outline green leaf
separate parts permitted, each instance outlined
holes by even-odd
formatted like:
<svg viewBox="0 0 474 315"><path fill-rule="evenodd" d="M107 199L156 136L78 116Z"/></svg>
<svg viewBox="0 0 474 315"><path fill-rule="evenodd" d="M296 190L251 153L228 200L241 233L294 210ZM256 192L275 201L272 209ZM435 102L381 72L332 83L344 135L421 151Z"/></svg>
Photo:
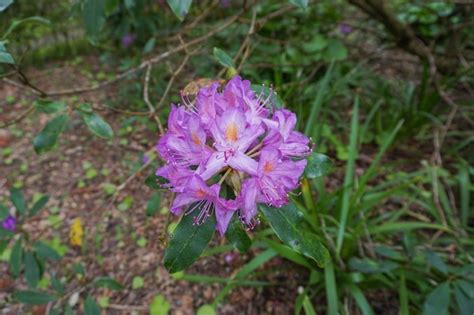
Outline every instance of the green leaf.
<svg viewBox="0 0 474 315"><path fill-rule="evenodd" d="M316 315L316 312L308 296L307 297L306 293L303 299L303 307L305 311L306 315Z"/></svg>
<svg viewBox="0 0 474 315"><path fill-rule="evenodd" d="M69 115L59 115L48 122L41 132L35 137L33 141L33 145L35 150L38 154L43 153L52 149L56 145L59 135L64 131L66 126L69 119Z"/></svg>
<svg viewBox="0 0 474 315"><path fill-rule="evenodd" d="M317 237L316 235L308 231L302 226L303 222L303 215L292 202L280 208L269 207L264 205L260 206L260 210L265 216L278 237L286 244L296 251L316 261L317 264L322 267L329 261L330 257L328 251Z"/></svg>
<svg viewBox="0 0 474 315"><path fill-rule="evenodd" d="M2 221L7 218L10 214L9 209L5 206L2 204L0 204L0 220Z"/></svg>
<svg viewBox="0 0 474 315"><path fill-rule="evenodd" d="M456 280L456 285L458 285L465 293L470 299L474 299L474 283L466 280L458 280L457 282ZM472 271L471 272L472 274Z"/></svg>
<svg viewBox="0 0 474 315"><path fill-rule="evenodd" d="M13 0L0 0L0 12L1 12L7 9L13 2Z"/></svg>
<svg viewBox="0 0 474 315"><path fill-rule="evenodd" d="M294 262L307 268L311 270L313 268L310 263L306 260L306 258L301 255L300 254L289 247L285 245L275 241L268 239L264 239L264 242L268 244L268 246L278 253L282 257Z"/></svg>
<svg viewBox="0 0 474 315"><path fill-rule="evenodd" d="M425 253L427 261L428 261L431 266L435 268L441 272L445 274L448 272L448 268L444 261L441 258L441 257L434 252L427 250Z"/></svg>
<svg viewBox="0 0 474 315"><path fill-rule="evenodd" d="M38 256L44 259L47 259L53 261L57 261L61 259L61 255L54 249L48 245L40 241L39 241L34 244L34 248Z"/></svg>
<svg viewBox="0 0 474 315"><path fill-rule="evenodd" d="M100 308L94 300L89 296L88 296L85 301L84 304L84 315L100 315L101 311L100 312Z"/></svg>
<svg viewBox="0 0 474 315"><path fill-rule="evenodd" d="M304 9L308 7L308 0L289 0L290 3L294 5Z"/></svg>
<svg viewBox="0 0 474 315"><path fill-rule="evenodd" d="M0 63L16 64L12 56L6 50L3 44L0 41Z"/></svg>
<svg viewBox="0 0 474 315"><path fill-rule="evenodd" d="M208 304L204 304L206 305L202 305L197 311L197 315L215 315L216 313L216 312L213 306Z"/></svg>
<svg viewBox="0 0 474 315"><path fill-rule="evenodd" d="M156 192L154 192L151 197L147 204L146 209L146 215L148 216L152 216L156 214L159 211L161 203L161 198L160 193Z"/></svg>
<svg viewBox="0 0 474 315"><path fill-rule="evenodd" d="M233 68L234 66L234 64L232 58L224 51L216 47L214 47L213 52L213 54L216 60L223 66L227 68Z"/></svg>
<svg viewBox="0 0 474 315"><path fill-rule="evenodd" d="M83 5L83 14L82 18L85 26L86 32L88 36L94 39L98 36L105 22L105 0L84 0Z"/></svg>
<svg viewBox="0 0 474 315"><path fill-rule="evenodd" d="M159 295L155 296L150 304L150 315L166 315L168 314L171 307L170 303L169 303L163 295Z"/></svg>
<svg viewBox="0 0 474 315"><path fill-rule="evenodd" d="M49 196L42 196L33 206L30 210L29 212L31 217L35 215L46 205L49 200Z"/></svg>
<svg viewBox="0 0 474 315"><path fill-rule="evenodd" d="M94 284L97 287L107 288L108 289L118 291L123 289L125 287L124 286L112 278L110 277L99 277L95 279Z"/></svg>
<svg viewBox="0 0 474 315"><path fill-rule="evenodd" d="M14 244L11 251L9 265L10 271L13 277L13 278L17 278L20 272L22 265L23 259L22 238L20 237Z"/></svg>
<svg viewBox="0 0 474 315"><path fill-rule="evenodd" d="M12 22L7 30L0 39L6 39L13 31L15 29L20 25L27 22L33 22L43 24L47 26L51 26L51 22L47 19L39 16L33 16L18 20L15 20Z"/></svg>
<svg viewBox="0 0 474 315"><path fill-rule="evenodd" d="M462 289L456 285L455 285L454 289L454 293L456 301L460 310L460 314L463 315L470 315L474 314L474 299L468 297Z"/></svg>
<svg viewBox="0 0 474 315"><path fill-rule="evenodd" d="M135 289L143 288L144 286L144 280L143 278L139 276L135 276L132 281L132 288Z"/></svg>
<svg viewBox="0 0 474 315"><path fill-rule="evenodd" d="M27 290L25 291L17 291L13 293L13 298L17 300L21 303L32 305L39 305L46 304L50 302L54 301L57 299L55 297L46 293L35 291Z"/></svg>
<svg viewBox="0 0 474 315"><path fill-rule="evenodd" d="M425 301L423 307L423 315L442 315L447 314L450 304L450 289L449 282L444 282L436 287L433 291L430 292Z"/></svg>
<svg viewBox="0 0 474 315"><path fill-rule="evenodd" d="M0 238L10 238L14 235L16 234L12 232L8 230L7 230L0 226Z"/></svg>
<svg viewBox="0 0 474 315"><path fill-rule="evenodd" d="M67 105L65 102L59 101L42 100L38 100L34 102L34 105L37 111L44 113L50 114L58 112L66 109Z"/></svg>
<svg viewBox="0 0 474 315"><path fill-rule="evenodd" d="M250 247L252 242L245 231L243 230L242 225L238 219L234 218L230 223L225 235L228 241L237 249L242 253L247 252Z"/></svg>
<svg viewBox="0 0 474 315"><path fill-rule="evenodd" d="M160 176L158 176L153 173L152 172L145 180L145 184L149 187L153 189L163 189L163 185L169 182L168 181L168 180Z"/></svg>
<svg viewBox="0 0 474 315"><path fill-rule="evenodd" d="M255 93L257 97L261 96L261 99L266 100L269 96L269 107L273 107L278 109L283 108L284 108L284 104L282 100L274 90L264 85L252 84L251 88Z"/></svg>
<svg viewBox="0 0 474 315"><path fill-rule="evenodd" d="M312 153L307 159L307 164L304 172L304 176L309 179L312 179L323 176L329 173L332 167L332 161L325 155L317 153Z"/></svg>
<svg viewBox="0 0 474 315"><path fill-rule="evenodd" d="M316 34L311 41L303 43L302 46L303 50L307 52L308 53L315 53L319 52L328 46L328 41L326 37L320 34Z"/></svg>
<svg viewBox="0 0 474 315"><path fill-rule="evenodd" d="M346 59L348 55L348 53L347 49L341 41L336 39L330 39L328 45L325 50L323 54L323 59L329 62L330 61L336 61Z"/></svg>
<svg viewBox="0 0 474 315"><path fill-rule="evenodd" d="M92 133L102 138L109 139L113 137L113 131L110 125L105 121L104 121L102 117L95 113L88 113L80 112L81 116L83 117L84 121Z"/></svg>
<svg viewBox="0 0 474 315"><path fill-rule="evenodd" d="M13 204L17 210L20 214L25 214L26 212L26 204L22 190L17 188L12 188L10 192L10 199Z"/></svg>
<svg viewBox="0 0 474 315"><path fill-rule="evenodd" d="M156 40L155 37L153 37L148 40L143 49L143 54L147 54L151 52L154 48L156 44Z"/></svg>
<svg viewBox="0 0 474 315"><path fill-rule="evenodd" d="M188 14L192 1L193 0L167 0L167 2L170 7L179 20L182 21L187 14Z"/></svg>
<svg viewBox="0 0 474 315"><path fill-rule="evenodd" d="M172 237L169 242L168 246L165 251L164 258L164 266L170 273L174 273L183 270L191 265L195 261L197 260L210 241L214 233L216 222L215 216L208 217L206 221L200 225L194 223L194 217L201 209L199 207L190 214L183 216L176 228ZM194 203L191 207L195 206Z"/></svg>
<svg viewBox="0 0 474 315"><path fill-rule="evenodd" d="M29 287L31 288L35 288L37 286L40 279L40 269L37 261L35 257L33 252L29 251L26 251L25 256L25 277Z"/></svg>
<svg viewBox="0 0 474 315"><path fill-rule="evenodd" d="M372 260L368 258L360 258L352 257L349 261L349 265L351 268L353 270L368 274L375 273L382 273L391 271L395 269L399 266L397 263L390 261L384 261L382 260L378 261Z"/></svg>

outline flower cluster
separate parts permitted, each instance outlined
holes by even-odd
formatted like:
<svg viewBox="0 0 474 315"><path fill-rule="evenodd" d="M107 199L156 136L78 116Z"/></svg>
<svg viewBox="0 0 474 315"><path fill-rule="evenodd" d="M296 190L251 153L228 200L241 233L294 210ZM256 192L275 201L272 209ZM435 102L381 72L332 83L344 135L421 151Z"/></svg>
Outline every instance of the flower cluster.
<svg viewBox="0 0 474 315"><path fill-rule="evenodd" d="M236 213L244 224L250 228L257 223L257 203L265 203L270 206L279 207L288 203L288 193L298 187L300 178L306 165L305 157L310 154L309 139L301 133L295 131L296 115L285 109L275 109L272 103L273 95L256 95L251 88L250 82L235 75L221 91L217 82L206 88L201 88L193 100L182 93L183 106L173 106L169 115L167 132L161 137L156 148L166 164L157 170L156 175L166 179L165 187L177 193L170 211L177 215L194 213L194 224L199 224L215 213L218 231L223 236L232 217Z"/></svg>

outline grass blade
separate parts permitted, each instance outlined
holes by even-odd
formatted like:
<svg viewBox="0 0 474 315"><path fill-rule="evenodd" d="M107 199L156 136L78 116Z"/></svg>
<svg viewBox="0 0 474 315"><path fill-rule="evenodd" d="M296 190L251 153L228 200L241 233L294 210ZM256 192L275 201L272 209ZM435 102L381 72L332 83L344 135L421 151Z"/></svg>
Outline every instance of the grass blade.
<svg viewBox="0 0 474 315"><path fill-rule="evenodd" d="M315 98L315 100L312 105L310 115L306 123L305 132L306 135L311 136L312 134L312 129L315 125L315 120L319 112L320 112L329 81L331 77L334 66L334 62L331 63L322 80L321 85Z"/></svg>
<svg viewBox="0 0 474 315"><path fill-rule="evenodd" d="M351 125L351 131L349 149L349 156L347 164L345 177L344 182L344 190L342 198L342 202L340 218L340 223L337 236L336 249L337 255L339 255L342 247L348 217L350 202L350 195L353 178L355 162L357 155L357 145L358 131L359 121L358 117L359 105L359 100L357 96L354 103L352 120Z"/></svg>
<svg viewBox="0 0 474 315"><path fill-rule="evenodd" d="M334 271L334 267L332 262L329 262L324 269L325 279L325 283L328 308L327 313L329 315L335 315L339 314L338 309L338 302L337 289Z"/></svg>

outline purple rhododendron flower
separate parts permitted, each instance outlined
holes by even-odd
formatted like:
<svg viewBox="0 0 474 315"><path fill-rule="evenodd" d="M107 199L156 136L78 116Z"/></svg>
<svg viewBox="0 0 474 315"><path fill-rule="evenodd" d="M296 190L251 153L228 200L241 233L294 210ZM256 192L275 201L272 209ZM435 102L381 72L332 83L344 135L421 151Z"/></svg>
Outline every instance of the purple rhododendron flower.
<svg viewBox="0 0 474 315"><path fill-rule="evenodd" d="M4 219L2 223L2 227L6 230L13 232L16 230L16 218L11 215L9 215Z"/></svg>
<svg viewBox="0 0 474 315"><path fill-rule="evenodd" d="M124 35L121 40L122 45L124 48L128 48L129 47L135 42L135 38L136 38L135 34L129 33L125 35Z"/></svg>
<svg viewBox="0 0 474 315"><path fill-rule="evenodd" d="M221 91L217 83L200 89L194 101L182 93L183 106L172 106L168 119L168 129L158 142L156 149L167 164L157 170L156 175L162 177L168 181L164 186L177 194L170 211L177 215L193 215L195 224L202 224L210 215L215 215L219 234L224 235L234 214L249 228L253 228L257 222L257 204L264 203L270 206L279 207L288 203L288 193L299 186L299 180L306 166L305 157L311 153L308 137L296 131L296 115L287 109L274 109L272 102L272 95L256 95L251 88L250 82L235 75ZM235 196L229 199L229 192Z"/></svg>
<svg viewBox="0 0 474 315"><path fill-rule="evenodd" d="M350 34L353 30L352 26L346 23L340 23L339 26L339 30L341 34L345 35Z"/></svg>

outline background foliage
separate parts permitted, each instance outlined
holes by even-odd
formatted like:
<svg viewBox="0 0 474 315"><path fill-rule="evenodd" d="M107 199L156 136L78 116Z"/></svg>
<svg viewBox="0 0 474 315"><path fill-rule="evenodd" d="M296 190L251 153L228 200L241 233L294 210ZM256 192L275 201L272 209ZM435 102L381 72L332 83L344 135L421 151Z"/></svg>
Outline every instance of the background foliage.
<svg viewBox="0 0 474 315"><path fill-rule="evenodd" d="M377 313L470 314L474 313L473 210L473 47L473 5L459 1L380 1L368 0L330 1L155 1L133 0L26 1L0 0L0 221L14 220L16 227L0 226L0 305L10 313L25 312L59 314L97 314L108 311L193 314L271 314L372 314ZM184 237L176 220L167 214L170 196L156 189L156 182L144 180L161 163L152 148L164 127L170 104L178 102L181 89L190 96L212 79L224 80L238 73L255 84L254 89L268 94L270 85L274 88L273 103L297 112L299 129L312 137L316 149L293 204L278 210L261 207L261 224L246 237L235 221L225 243L214 236L208 247L206 241L198 253L177 259L170 249L164 256L164 247ZM212 228L197 230L205 240L212 238Z"/></svg>

